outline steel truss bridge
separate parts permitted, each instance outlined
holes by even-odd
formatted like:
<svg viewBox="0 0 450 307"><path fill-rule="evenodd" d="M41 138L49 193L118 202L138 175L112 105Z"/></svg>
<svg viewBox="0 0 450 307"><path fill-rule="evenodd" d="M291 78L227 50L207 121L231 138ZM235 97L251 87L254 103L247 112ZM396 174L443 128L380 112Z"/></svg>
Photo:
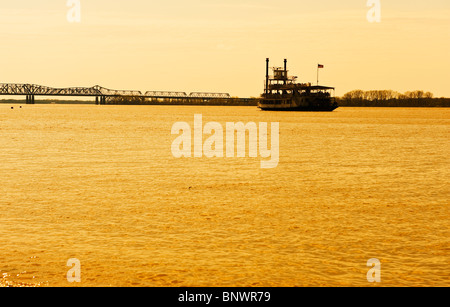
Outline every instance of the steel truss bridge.
<svg viewBox="0 0 450 307"><path fill-rule="evenodd" d="M25 96L27 104L35 104L35 96L55 96L78 97L95 97L96 104L103 104L114 103L114 101L127 100L131 100L144 103L145 101L156 102L172 102L181 101L185 102L194 101L203 101L204 102L214 100L228 101L233 98L227 93L218 93L196 92L188 94L184 92L160 91L148 91L144 94L140 91L118 90L108 89L97 85L89 88L83 87L55 88L32 84L12 84L4 83L0 85L0 95L6 95Z"/></svg>

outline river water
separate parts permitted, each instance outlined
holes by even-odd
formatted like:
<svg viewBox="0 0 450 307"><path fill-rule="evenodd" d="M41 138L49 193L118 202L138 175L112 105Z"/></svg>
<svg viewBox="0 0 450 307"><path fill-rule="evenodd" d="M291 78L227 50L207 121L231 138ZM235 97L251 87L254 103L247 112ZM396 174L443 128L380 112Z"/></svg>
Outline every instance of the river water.
<svg viewBox="0 0 450 307"><path fill-rule="evenodd" d="M450 286L450 258L449 229L450 209L449 166L450 109L341 108L331 113L263 112L254 107L43 105L3 105L0 110L0 285L21 286L361 286L367 286L368 259L377 258L381 263L381 286ZM174 123L181 121L193 124L195 114L202 114L204 122L256 122L279 122L279 165L272 169L261 169L260 158L174 158L170 147L176 136L170 133ZM81 283L69 283L67 261L75 257L81 264Z"/></svg>

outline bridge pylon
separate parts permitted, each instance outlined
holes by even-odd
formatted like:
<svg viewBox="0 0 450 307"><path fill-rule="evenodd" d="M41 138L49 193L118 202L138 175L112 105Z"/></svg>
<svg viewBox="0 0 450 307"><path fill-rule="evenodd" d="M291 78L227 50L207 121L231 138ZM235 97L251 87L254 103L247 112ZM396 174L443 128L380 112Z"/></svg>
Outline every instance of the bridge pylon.
<svg viewBox="0 0 450 307"><path fill-rule="evenodd" d="M26 95L26 104L35 104L35 96L33 95Z"/></svg>
<svg viewBox="0 0 450 307"><path fill-rule="evenodd" d="M96 96L95 101L97 106L98 105L105 105L106 103L106 96Z"/></svg>

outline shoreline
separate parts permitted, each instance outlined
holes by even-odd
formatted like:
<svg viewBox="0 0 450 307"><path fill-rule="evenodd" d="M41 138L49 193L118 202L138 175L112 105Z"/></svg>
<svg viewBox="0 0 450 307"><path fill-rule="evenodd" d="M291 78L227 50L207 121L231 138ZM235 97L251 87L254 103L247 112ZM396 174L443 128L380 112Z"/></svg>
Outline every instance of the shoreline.
<svg viewBox="0 0 450 307"><path fill-rule="evenodd" d="M242 106L257 107L258 99L256 98L250 98L242 100L236 98L231 102L213 102L209 103L199 102L148 102L140 103L136 102L130 103L107 103L101 105L142 106ZM423 105L418 105L418 102L401 104L401 102L394 105L389 105L389 103L363 103L362 105L358 105L351 103L339 102L339 98L338 101L339 107L370 108L450 108L450 98L435 98L437 104ZM35 104L44 105L49 105L53 104L60 105L96 105L95 101L88 101L76 100L72 101L56 100L44 100L42 101L36 101ZM25 100L0 100L0 104L27 105Z"/></svg>

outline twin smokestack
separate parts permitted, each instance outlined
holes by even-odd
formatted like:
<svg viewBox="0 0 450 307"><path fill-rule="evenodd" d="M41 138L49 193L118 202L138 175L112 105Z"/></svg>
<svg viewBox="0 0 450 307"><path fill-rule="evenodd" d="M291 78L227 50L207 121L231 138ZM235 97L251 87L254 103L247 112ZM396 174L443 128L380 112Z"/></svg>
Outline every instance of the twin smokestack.
<svg viewBox="0 0 450 307"><path fill-rule="evenodd" d="M270 62L269 58L266 58L266 85L265 90L266 88L266 93L267 93L269 86L269 62ZM284 69L286 72L287 75L287 59L284 59Z"/></svg>

